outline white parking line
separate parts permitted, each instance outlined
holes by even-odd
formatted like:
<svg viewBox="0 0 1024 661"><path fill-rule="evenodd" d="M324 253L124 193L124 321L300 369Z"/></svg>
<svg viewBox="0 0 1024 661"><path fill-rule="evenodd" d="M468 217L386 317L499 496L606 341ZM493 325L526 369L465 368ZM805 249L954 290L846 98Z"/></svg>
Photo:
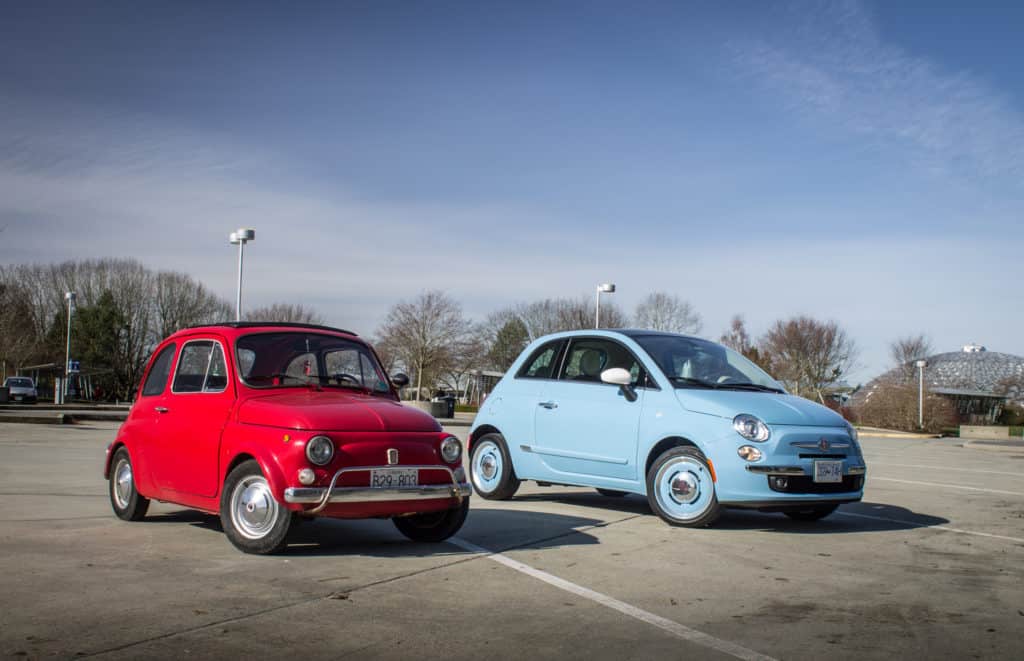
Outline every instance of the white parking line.
<svg viewBox="0 0 1024 661"><path fill-rule="evenodd" d="M839 511L835 513L844 516L882 521L912 526L916 528L925 528L946 531L960 534L998 539L1006 540L1024 544L1024 538L1020 538L974 531L970 531L946 526L936 526L923 523L904 520Z"/></svg>
<svg viewBox="0 0 1024 661"><path fill-rule="evenodd" d="M964 468L957 466L948 466L922 465L894 463L888 462L878 458L881 463L879 466L883 468L892 466L899 467L919 468L953 472L964 472L990 474L1018 477L1024 477L1024 471L1012 472ZM870 467L874 469L875 465Z"/></svg>
<svg viewBox="0 0 1024 661"><path fill-rule="evenodd" d="M739 659L754 661L776 661L771 657L761 654L732 642L720 639L628 604L609 596L578 585L571 582L456 537L451 537L447 541L468 551L481 554L505 566L542 581L562 590L590 600L663 630L679 638L723 653Z"/></svg>
<svg viewBox="0 0 1024 661"><path fill-rule="evenodd" d="M1024 493L1018 492L999 490L948 484L906 480L880 477L871 475L868 479L871 481L878 480L908 484L937 487L945 489L954 489L974 491L1006 495L1019 496L1024 497Z"/></svg>

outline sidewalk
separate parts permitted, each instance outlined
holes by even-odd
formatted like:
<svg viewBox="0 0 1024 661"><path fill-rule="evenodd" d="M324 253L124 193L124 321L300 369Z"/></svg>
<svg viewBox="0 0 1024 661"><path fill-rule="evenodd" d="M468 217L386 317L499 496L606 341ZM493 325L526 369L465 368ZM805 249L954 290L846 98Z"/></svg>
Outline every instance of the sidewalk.
<svg viewBox="0 0 1024 661"><path fill-rule="evenodd" d="M856 427L859 434L865 436L889 438L917 439L936 438L941 437L936 434L910 432L906 432L881 428L869 427Z"/></svg>

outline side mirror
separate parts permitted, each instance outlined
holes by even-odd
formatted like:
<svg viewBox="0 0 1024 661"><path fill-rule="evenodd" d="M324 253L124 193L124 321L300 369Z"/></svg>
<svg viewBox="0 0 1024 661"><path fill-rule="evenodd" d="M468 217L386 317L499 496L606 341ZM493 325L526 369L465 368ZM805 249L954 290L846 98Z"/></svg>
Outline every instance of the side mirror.
<svg viewBox="0 0 1024 661"><path fill-rule="evenodd" d="M390 376L391 383L399 388L407 386L410 382L409 378L406 374L402 373L395 373Z"/></svg>
<svg viewBox="0 0 1024 661"><path fill-rule="evenodd" d="M629 371L622 368L610 368L602 372L600 376L602 382L620 386L620 391L626 399L630 402L636 401L638 395L632 385L632 377Z"/></svg>

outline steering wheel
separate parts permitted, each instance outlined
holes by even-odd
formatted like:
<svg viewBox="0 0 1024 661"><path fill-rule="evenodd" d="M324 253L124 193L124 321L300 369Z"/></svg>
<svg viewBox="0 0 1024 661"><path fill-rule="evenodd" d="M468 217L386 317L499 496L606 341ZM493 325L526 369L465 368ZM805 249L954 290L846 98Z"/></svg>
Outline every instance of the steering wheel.
<svg viewBox="0 0 1024 661"><path fill-rule="evenodd" d="M346 373L336 373L331 376L340 384L346 381L353 383L361 387L363 386L362 380L350 374Z"/></svg>
<svg viewBox="0 0 1024 661"><path fill-rule="evenodd" d="M726 375L722 375L715 381L719 384L722 384L737 381L733 376Z"/></svg>

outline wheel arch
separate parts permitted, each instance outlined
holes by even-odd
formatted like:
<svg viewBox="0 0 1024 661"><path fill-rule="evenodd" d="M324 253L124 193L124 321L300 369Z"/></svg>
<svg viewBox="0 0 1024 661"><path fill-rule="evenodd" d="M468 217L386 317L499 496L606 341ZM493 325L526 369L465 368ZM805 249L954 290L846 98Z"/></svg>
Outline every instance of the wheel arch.
<svg viewBox="0 0 1024 661"><path fill-rule="evenodd" d="M699 445L691 440L682 436L670 436L662 439L652 446L646 458L642 479L646 482L646 477L655 461L661 454L670 449L676 447L692 447L699 451L705 458L710 463L707 455ZM713 466L712 468L712 476L715 476Z"/></svg>
<svg viewBox="0 0 1024 661"><path fill-rule="evenodd" d="M111 443L108 447L105 458L103 473L104 479L109 479L112 460L117 451L123 447L127 448L126 444L123 440L119 439ZM128 449L129 455L132 453Z"/></svg>
<svg viewBox="0 0 1024 661"><path fill-rule="evenodd" d="M248 460L256 461L267 480L275 497L282 503L284 491L287 486L283 473L277 461L268 459L257 452L253 452L251 448L239 448L225 464L225 468L221 475L218 491L222 491L228 476L236 467Z"/></svg>
<svg viewBox="0 0 1024 661"><path fill-rule="evenodd" d="M482 436L492 433L501 434L500 430L491 425L483 424L478 427L471 433L467 450L471 454L474 446Z"/></svg>

